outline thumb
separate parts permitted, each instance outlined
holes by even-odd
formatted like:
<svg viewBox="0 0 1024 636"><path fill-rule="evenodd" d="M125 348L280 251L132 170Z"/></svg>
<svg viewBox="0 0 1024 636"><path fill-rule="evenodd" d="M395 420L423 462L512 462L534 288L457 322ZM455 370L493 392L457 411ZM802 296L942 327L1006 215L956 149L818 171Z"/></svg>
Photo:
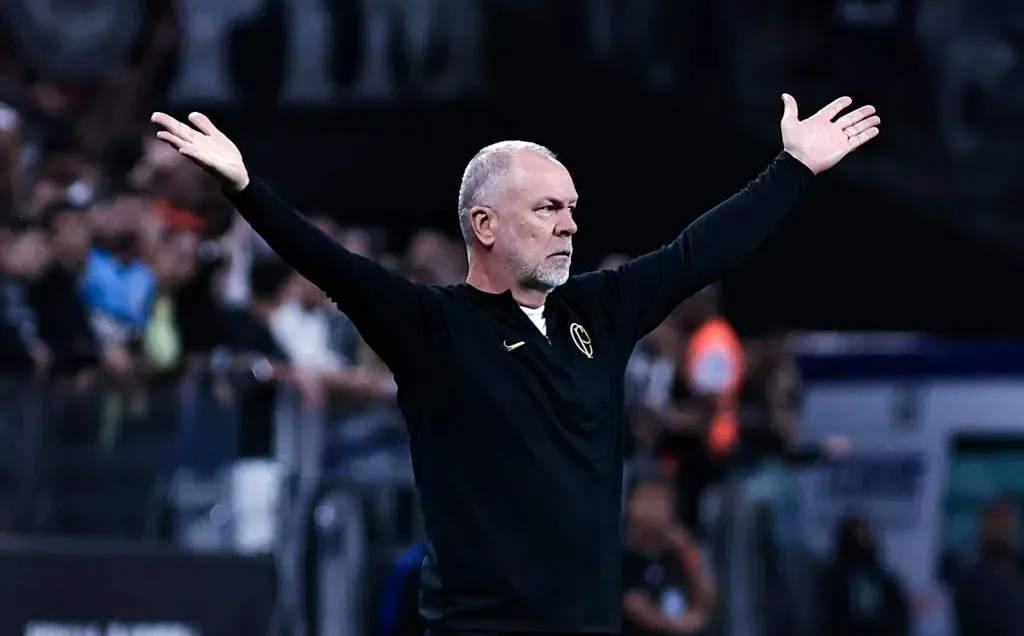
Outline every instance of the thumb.
<svg viewBox="0 0 1024 636"><path fill-rule="evenodd" d="M783 123L798 121L798 107L794 98L790 95L784 92L781 97L784 105L784 110L782 118Z"/></svg>

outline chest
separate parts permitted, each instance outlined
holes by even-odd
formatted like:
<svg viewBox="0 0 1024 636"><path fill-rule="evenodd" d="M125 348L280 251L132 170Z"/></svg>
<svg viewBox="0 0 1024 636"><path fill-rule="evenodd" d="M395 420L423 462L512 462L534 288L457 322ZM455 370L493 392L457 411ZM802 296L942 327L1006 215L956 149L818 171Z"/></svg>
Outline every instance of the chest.
<svg viewBox="0 0 1024 636"><path fill-rule="evenodd" d="M459 383L481 398L521 413L535 412L547 420L583 431L605 425L621 407L624 368L606 327L600 320L584 311L562 306L546 308L542 322L547 334L541 332L536 319L517 309L469 312L466 324L456 325L453 335L461 343L453 349L450 370Z"/></svg>

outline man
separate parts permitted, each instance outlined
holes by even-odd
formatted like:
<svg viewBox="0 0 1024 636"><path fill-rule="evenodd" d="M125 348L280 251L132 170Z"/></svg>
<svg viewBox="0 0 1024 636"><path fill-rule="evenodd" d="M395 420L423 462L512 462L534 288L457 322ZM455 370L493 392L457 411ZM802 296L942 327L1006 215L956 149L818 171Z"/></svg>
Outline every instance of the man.
<svg viewBox="0 0 1024 636"><path fill-rule="evenodd" d="M469 273L465 284L442 287L418 285L342 248L250 175L236 146L200 113L189 115L194 128L157 112L158 135L220 180L241 214L300 273L326 291L395 374L399 403L407 422L428 543L422 574L421 612L432 631L616 633L621 629L620 515L623 449L622 404L625 365L638 339L661 322L676 304L741 263L772 231L812 178L879 133L872 106L838 117L852 102L844 97L802 122L794 99L786 95L782 131L785 150L756 182L689 226L673 243L615 269L569 278L577 194L569 173L546 148L523 142L505 142L482 149L467 165L460 192L459 218L469 255Z"/></svg>
<svg viewBox="0 0 1024 636"><path fill-rule="evenodd" d="M976 553L953 577L953 592L957 623L961 634L992 636L1018 636L1024 633L1024 561L1018 548L1019 536L1018 504L1010 498L1000 498L985 505L981 512L979 534L980 544Z"/></svg>
<svg viewBox="0 0 1024 636"><path fill-rule="evenodd" d="M634 636L656 636L660 634L703 634L709 624L715 603L715 584L701 556L699 548L675 518L671 476L651 474L638 479L633 487L628 505L629 521L623 558L625 633Z"/></svg>
<svg viewBox="0 0 1024 636"><path fill-rule="evenodd" d="M824 602L826 633L838 636L908 636L911 630L910 610L906 594L899 581L882 564L870 522L866 517L847 516L840 521L836 529L835 558L824 574L821 587ZM960 632L964 634L980 634L985 632ZM789 590L781 590L783 595Z"/></svg>

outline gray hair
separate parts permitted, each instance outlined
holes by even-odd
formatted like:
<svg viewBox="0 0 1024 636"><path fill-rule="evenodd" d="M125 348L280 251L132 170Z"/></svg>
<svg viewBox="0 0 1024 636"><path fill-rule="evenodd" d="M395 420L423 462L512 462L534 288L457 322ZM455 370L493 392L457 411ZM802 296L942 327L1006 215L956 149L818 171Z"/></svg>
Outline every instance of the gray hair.
<svg viewBox="0 0 1024 636"><path fill-rule="evenodd" d="M467 246L472 242L472 232L470 212L473 207L479 205L494 205L495 192L509 171L512 164L512 158L516 153L529 152L556 161L556 155L544 146L532 142L514 141L500 141L485 147L476 153L465 169L460 186L458 212L460 229Z"/></svg>

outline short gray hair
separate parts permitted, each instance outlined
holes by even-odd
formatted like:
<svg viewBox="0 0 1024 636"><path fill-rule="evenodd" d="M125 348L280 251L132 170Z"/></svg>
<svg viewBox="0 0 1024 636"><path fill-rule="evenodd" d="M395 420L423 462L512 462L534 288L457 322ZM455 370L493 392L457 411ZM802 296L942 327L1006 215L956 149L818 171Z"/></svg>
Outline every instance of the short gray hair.
<svg viewBox="0 0 1024 636"><path fill-rule="evenodd" d="M479 205L493 205L495 191L507 174L511 166L513 156L518 153L529 152L556 161L556 155L546 147L532 142L510 140L498 142L485 147L476 153L465 168L460 187L458 212L460 229L467 246L472 242L472 232L470 212L473 207Z"/></svg>

